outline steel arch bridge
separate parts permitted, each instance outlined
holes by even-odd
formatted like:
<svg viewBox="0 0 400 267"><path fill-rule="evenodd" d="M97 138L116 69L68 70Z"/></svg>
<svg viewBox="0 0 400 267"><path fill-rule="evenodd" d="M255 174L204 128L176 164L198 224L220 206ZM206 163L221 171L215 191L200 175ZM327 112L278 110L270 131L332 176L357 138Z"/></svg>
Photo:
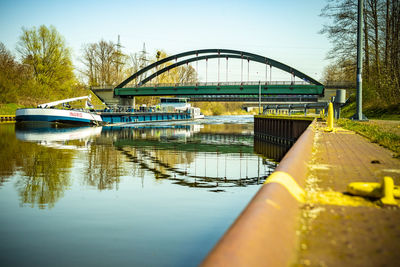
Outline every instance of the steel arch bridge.
<svg viewBox="0 0 400 267"><path fill-rule="evenodd" d="M257 97L259 94L266 95L314 95L323 96L325 88L323 84L300 71L290 66L270 58L243 51L224 49L205 49L185 52L164 58L147 66L133 74L114 88L114 96L122 98L140 96L187 96L210 95L208 96L224 95L241 96L245 95ZM216 58L230 58L256 62L279 69L292 75L294 81L295 76L302 80L298 82L291 81L279 82L266 81L264 82L223 82L184 84L153 84L149 82L166 72L170 70L189 63L203 60L207 61ZM138 82L138 78L142 75L151 72L149 76ZM165 66L162 65L172 61L176 63Z"/></svg>

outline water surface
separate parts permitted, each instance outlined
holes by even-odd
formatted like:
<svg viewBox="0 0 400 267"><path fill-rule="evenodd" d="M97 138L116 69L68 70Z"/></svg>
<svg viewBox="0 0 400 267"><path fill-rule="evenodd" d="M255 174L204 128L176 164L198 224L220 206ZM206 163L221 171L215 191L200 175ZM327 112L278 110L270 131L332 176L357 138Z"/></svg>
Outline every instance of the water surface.
<svg viewBox="0 0 400 267"><path fill-rule="evenodd" d="M75 265L94 266L197 266L247 204L276 165L273 161L257 155L254 151L261 153L270 158L281 157L284 149L277 147L254 146L253 133L253 118L245 116L208 117L203 122L189 122L128 125L117 127L52 128L0 125L0 237L0 266L71 266Z"/></svg>

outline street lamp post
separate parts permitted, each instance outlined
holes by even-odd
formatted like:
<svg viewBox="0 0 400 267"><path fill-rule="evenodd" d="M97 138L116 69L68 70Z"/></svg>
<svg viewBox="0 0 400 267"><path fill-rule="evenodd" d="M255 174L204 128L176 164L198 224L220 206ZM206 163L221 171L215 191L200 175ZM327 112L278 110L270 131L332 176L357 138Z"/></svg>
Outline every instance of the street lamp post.
<svg viewBox="0 0 400 267"><path fill-rule="evenodd" d="M362 112L362 64L363 52L362 48L363 38L363 4L364 0L358 0L358 17L357 40L357 76L356 81L357 85L356 102L356 113L350 118L353 120L363 121L368 120L366 117Z"/></svg>

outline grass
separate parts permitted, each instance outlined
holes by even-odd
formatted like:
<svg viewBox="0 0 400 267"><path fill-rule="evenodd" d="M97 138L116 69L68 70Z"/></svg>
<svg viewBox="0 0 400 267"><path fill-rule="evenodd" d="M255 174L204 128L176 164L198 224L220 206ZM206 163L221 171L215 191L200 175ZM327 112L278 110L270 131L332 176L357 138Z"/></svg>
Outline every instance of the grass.
<svg viewBox="0 0 400 267"><path fill-rule="evenodd" d="M373 121L362 122L354 121L347 119L340 119L337 121L337 125L349 130L356 132L361 135L366 137L372 141L387 148L396 153L395 157L400 157L400 135L399 133L400 123L377 123Z"/></svg>
<svg viewBox="0 0 400 267"><path fill-rule="evenodd" d="M26 106L13 103L8 103L10 104L0 104L0 115L15 115L16 110L19 108L23 108Z"/></svg>
<svg viewBox="0 0 400 267"><path fill-rule="evenodd" d="M368 119L391 120L400 120L400 103L384 106L378 104L364 103L363 106L363 113ZM350 98L350 102L348 105L341 109L341 117L349 118L356 113L356 104L354 94Z"/></svg>
<svg viewBox="0 0 400 267"><path fill-rule="evenodd" d="M342 127L356 132L366 137L372 141L381 145L389 149L397 154L396 157L400 157L400 104L384 105L370 103L367 102L363 104L363 113L370 121L362 122L354 121L347 119L341 119L337 121L337 124ZM354 94L350 98L350 103L341 110L341 118L349 118L356 113L356 100Z"/></svg>

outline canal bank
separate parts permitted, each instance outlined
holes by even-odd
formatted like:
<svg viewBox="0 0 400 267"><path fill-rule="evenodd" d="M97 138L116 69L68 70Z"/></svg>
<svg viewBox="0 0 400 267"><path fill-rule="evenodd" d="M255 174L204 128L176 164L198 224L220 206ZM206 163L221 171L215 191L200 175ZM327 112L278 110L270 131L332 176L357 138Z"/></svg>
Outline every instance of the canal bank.
<svg viewBox="0 0 400 267"><path fill-rule="evenodd" d="M314 135L314 118L273 116L255 116L255 138L281 144L295 142L280 162L274 173L268 177L266 181L235 222L220 240L201 265L206 266L285 266L294 260L297 241L296 234L297 224L300 212L302 193L300 188L304 187L307 173L307 163L311 158L311 154Z"/></svg>
<svg viewBox="0 0 400 267"><path fill-rule="evenodd" d="M15 115L0 115L0 123L15 123Z"/></svg>
<svg viewBox="0 0 400 267"><path fill-rule="evenodd" d="M350 131L338 127L333 133L324 132L324 123L317 123L315 129L315 135L311 161L308 165L308 172L305 189L307 198L302 210L299 227L300 235L296 261L298 265L325 266L395 266L400 259L400 224L400 210L398 205L392 206L381 206L376 199L371 199L346 195L348 184L355 182L372 182L381 183L383 177L388 176L392 177L395 185L400 185L400 159L394 158L392 152Z"/></svg>
<svg viewBox="0 0 400 267"><path fill-rule="evenodd" d="M314 122L306 130L282 160L274 173L267 178L266 182L243 212L203 262L204 266L224 265L235 266L285 266L290 265L309 266L364 266L391 265L399 260L400 236L400 228L398 224L400 214L398 206L382 207L372 200L346 195L347 185L352 182L380 182L385 175L393 176L395 184L399 184L400 168L400 161L392 157L392 153L349 131L341 129L327 132L325 123ZM288 133L286 126L276 121L266 123L274 126L273 130L281 134ZM263 136L271 135L270 131Z"/></svg>

